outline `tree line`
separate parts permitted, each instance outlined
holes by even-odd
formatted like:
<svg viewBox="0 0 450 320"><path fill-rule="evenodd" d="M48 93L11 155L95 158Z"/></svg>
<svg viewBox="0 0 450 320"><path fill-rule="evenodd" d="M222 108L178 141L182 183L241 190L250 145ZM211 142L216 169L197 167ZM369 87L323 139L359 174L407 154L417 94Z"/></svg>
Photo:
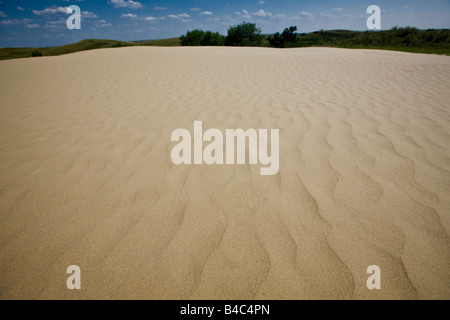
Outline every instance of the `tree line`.
<svg viewBox="0 0 450 320"><path fill-rule="evenodd" d="M389 30L377 31L354 31L342 30L318 31L307 33L297 33L297 26L291 26L283 30L272 35L265 35L261 34L261 29L257 27L255 23L245 22L238 25L229 27L226 36L222 35L217 32L198 30L193 30L188 32L180 37L181 45L186 46L266 46L277 48L285 48L319 46L351 48L369 48L392 49L407 51L438 53L450 54L450 29L433 30L435 29L422 30L412 27L395 27Z"/></svg>
<svg viewBox="0 0 450 320"><path fill-rule="evenodd" d="M180 37L181 45L184 46L220 46L224 45L229 46L261 46L264 37L261 33L261 29L256 27L255 23L244 22L242 24L230 27L227 32L227 36L220 35L218 32L205 31L196 29L188 32Z"/></svg>

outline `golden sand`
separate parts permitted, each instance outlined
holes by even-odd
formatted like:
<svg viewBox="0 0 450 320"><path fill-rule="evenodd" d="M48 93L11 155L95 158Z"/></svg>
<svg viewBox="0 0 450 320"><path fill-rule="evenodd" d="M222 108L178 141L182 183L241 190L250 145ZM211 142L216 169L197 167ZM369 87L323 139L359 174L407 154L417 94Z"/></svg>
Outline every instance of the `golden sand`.
<svg viewBox="0 0 450 320"><path fill-rule="evenodd" d="M62 56L0 61L0 298L75 299L79 298L210 299L373 299L450 299L450 57L382 51L309 48L279 50L264 48L172 48L134 47L96 50ZM178 128L191 129L197 119L207 128L280 129L280 167L277 176L260 176L260 165L174 165L171 160L171 133ZM79 265L82 273L82 290L70 291L66 287L68 265ZM381 267L381 290L368 290L366 268L372 264Z"/></svg>

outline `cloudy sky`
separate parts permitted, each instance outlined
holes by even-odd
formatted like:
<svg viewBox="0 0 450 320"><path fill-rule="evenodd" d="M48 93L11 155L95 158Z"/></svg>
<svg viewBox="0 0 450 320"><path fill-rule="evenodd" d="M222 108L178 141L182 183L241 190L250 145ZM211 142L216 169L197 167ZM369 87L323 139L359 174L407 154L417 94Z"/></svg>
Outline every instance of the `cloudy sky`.
<svg viewBox="0 0 450 320"><path fill-rule="evenodd" d="M365 30L367 17L366 10L369 5L376 4L382 8L382 29L389 29L394 26L415 26L422 29L433 28L450 28L450 0L375 0L371 1L359 0L326 0L322 1L282 0L154 0L148 1L124 0L3 0L0 3L0 47L51 46L66 44L89 38L96 38L122 40L141 40L177 37L189 30L198 28L215 31L225 34L228 27L244 21L256 22L264 33L274 33L292 25L297 26L300 32L335 29ZM82 12L81 30L67 30L66 21L70 14L66 14L66 6L78 5Z"/></svg>

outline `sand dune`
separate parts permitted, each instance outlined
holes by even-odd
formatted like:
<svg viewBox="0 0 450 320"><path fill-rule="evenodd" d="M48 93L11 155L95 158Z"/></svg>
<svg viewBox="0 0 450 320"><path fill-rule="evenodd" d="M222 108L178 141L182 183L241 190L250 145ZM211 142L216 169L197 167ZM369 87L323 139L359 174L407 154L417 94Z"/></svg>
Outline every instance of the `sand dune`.
<svg viewBox="0 0 450 320"><path fill-rule="evenodd" d="M0 61L0 298L77 299L83 298L206 299L450 299L450 57L382 51L317 48L279 50L263 48L169 48L137 47L96 50L62 56ZM202 120L204 128L280 129L280 170L276 176L261 176L257 165L173 165L170 156L172 131L178 128L192 129L194 120ZM66 288L66 267L75 264L82 270L82 290L72 292ZM381 267L382 290L367 290L368 265Z"/></svg>

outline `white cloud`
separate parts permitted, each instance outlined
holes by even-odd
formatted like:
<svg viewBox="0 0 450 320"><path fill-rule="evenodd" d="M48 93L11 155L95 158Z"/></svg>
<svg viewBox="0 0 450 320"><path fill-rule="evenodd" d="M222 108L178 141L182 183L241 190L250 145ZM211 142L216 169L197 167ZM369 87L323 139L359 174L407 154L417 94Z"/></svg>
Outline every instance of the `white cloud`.
<svg viewBox="0 0 450 320"><path fill-rule="evenodd" d="M34 15L44 15L61 13L67 14L67 7L59 7L54 6L41 10L32 10Z"/></svg>
<svg viewBox="0 0 450 320"><path fill-rule="evenodd" d="M254 16L263 17L270 17L273 15L269 12L266 12L262 9L258 10L257 12L253 13Z"/></svg>
<svg viewBox="0 0 450 320"><path fill-rule="evenodd" d="M55 20L52 20L45 22L49 25L56 25L60 24L65 26L62 26L65 28L66 26L65 25L66 19L59 19Z"/></svg>
<svg viewBox="0 0 450 320"><path fill-rule="evenodd" d="M43 27L45 28L52 29L58 29L58 26L53 24L47 24Z"/></svg>
<svg viewBox="0 0 450 320"><path fill-rule="evenodd" d="M222 16L216 17L210 20L211 21L220 22L224 22L228 23L233 20L231 19L232 18L227 15L224 16Z"/></svg>
<svg viewBox="0 0 450 320"><path fill-rule="evenodd" d="M276 14L275 17L277 19L286 20L287 19L285 15L286 14Z"/></svg>
<svg viewBox="0 0 450 320"><path fill-rule="evenodd" d="M111 0L107 3L114 5L115 8L126 8L135 9L142 8L143 6L140 2L131 0Z"/></svg>
<svg viewBox="0 0 450 320"><path fill-rule="evenodd" d="M155 10L167 10L167 7L157 7L159 6L152 8Z"/></svg>
<svg viewBox="0 0 450 320"><path fill-rule="evenodd" d="M17 10L21 11L25 11L25 9L19 6L18 5Z"/></svg>
<svg viewBox="0 0 450 320"><path fill-rule="evenodd" d="M235 15L238 15L243 17L244 18L251 18L251 17L248 12L248 11L244 9L245 10L243 10L240 12L235 12Z"/></svg>
<svg viewBox="0 0 450 320"><path fill-rule="evenodd" d="M82 11L82 18L98 18L98 17L95 13L87 11Z"/></svg>
<svg viewBox="0 0 450 320"><path fill-rule="evenodd" d="M33 29L41 27L37 24L28 24L24 26L31 29Z"/></svg>
<svg viewBox="0 0 450 320"><path fill-rule="evenodd" d="M186 13L176 15L174 14L167 15L167 18L176 19L180 20L182 22L191 22L190 15Z"/></svg>
<svg viewBox="0 0 450 320"><path fill-rule="evenodd" d="M201 15L213 15L213 12L209 11L204 11L199 14Z"/></svg>
<svg viewBox="0 0 450 320"><path fill-rule="evenodd" d="M167 18L165 17L158 17L148 16L143 19L146 21L151 21L164 20Z"/></svg>
<svg viewBox="0 0 450 320"><path fill-rule="evenodd" d="M97 21L99 27L112 27L112 24L111 23L107 23L106 21L102 19L102 20Z"/></svg>
<svg viewBox="0 0 450 320"><path fill-rule="evenodd" d="M265 2L266 1L261 1L263 0L257 2L260 4L264 4Z"/></svg>
<svg viewBox="0 0 450 320"><path fill-rule="evenodd" d="M1 19L0 24L5 26L21 24L22 23L21 21L16 19L11 19L13 20L2 20Z"/></svg>
<svg viewBox="0 0 450 320"><path fill-rule="evenodd" d="M323 17L331 18L336 17L334 15L326 13L320 13L319 15Z"/></svg>
<svg viewBox="0 0 450 320"><path fill-rule="evenodd" d="M128 14L123 14L122 13L121 18L127 18L136 19L137 17L137 15L136 14L126 13Z"/></svg>
<svg viewBox="0 0 450 320"><path fill-rule="evenodd" d="M4 18L9 17L2 11L0 11L0 17L2 18Z"/></svg>
<svg viewBox="0 0 450 320"><path fill-rule="evenodd" d="M167 16L168 18L179 19L190 18L190 15L186 13L181 13L183 14L179 14L177 15L171 14Z"/></svg>
<svg viewBox="0 0 450 320"><path fill-rule="evenodd" d="M333 8L332 11L342 11L345 9L341 8Z"/></svg>
<svg viewBox="0 0 450 320"><path fill-rule="evenodd" d="M192 8L189 10L194 11L199 11L202 9L200 8Z"/></svg>
<svg viewBox="0 0 450 320"><path fill-rule="evenodd" d="M313 14L309 12L305 11L301 11L301 15L304 16L312 16Z"/></svg>

